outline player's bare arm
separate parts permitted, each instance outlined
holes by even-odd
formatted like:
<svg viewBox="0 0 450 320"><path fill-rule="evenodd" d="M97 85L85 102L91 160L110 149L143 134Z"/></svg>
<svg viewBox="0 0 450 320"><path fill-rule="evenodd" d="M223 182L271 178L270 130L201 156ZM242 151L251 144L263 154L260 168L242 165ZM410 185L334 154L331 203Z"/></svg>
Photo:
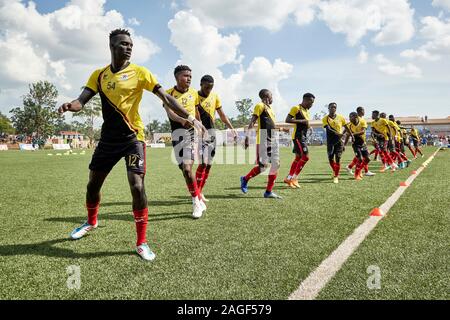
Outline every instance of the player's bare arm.
<svg viewBox="0 0 450 320"><path fill-rule="evenodd" d="M63 103L58 109L58 112L61 114L67 111L75 112L79 112L84 106L96 93L95 93L91 90L87 88L84 88L79 97L71 102L67 103Z"/></svg>
<svg viewBox="0 0 450 320"><path fill-rule="evenodd" d="M305 119L293 119L295 118L291 115L288 115L285 121L286 123L295 124L300 124L309 125L309 121Z"/></svg>
<svg viewBox="0 0 450 320"><path fill-rule="evenodd" d="M218 108L217 111L221 120L226 126L227 128L231 130L235 141L237 138L237 133L230 121L229 119L224 112L222 108Z"/></svg>

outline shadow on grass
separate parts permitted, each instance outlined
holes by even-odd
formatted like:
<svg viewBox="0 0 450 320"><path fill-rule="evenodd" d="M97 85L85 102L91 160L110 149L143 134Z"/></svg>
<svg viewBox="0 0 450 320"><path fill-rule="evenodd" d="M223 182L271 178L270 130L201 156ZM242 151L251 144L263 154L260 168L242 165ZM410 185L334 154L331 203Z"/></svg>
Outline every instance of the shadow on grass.
<svg viewBox="0 0 450 320"><path fill-rule="evenodd" d="M151 207L165 206L184 205L182 204L190 203L188 197L184 197L185 201L181 201L159 200L149 200L147 204ZM132 201L127 201L129 202L112 202L100 203L100 207L124 206L132 206Z"/></svg>
<svg viewBox="0 0 450 320"><path fill-rule="evenodd" d="M205 196L208 199L223 199L227 200L238 199L259 199L263 197L261 196L251 196L242 194L219 194L221 195L216 194L212 194L210 195L206 193ZM178 196L172 196L172 198L184 198L186 197ZM249 188L249 192L253 189L258 189L256 188ZM232 188L228 189L224 189L227 190L236 190ZM235 189L240 191L240 188ZM264 188L260 188L264 190L266 189Z"/></svg>
<svg viewBox="0 0 450 320"><path fill-rule="evenodd" d="M192 212L161 213L163 214L153 214L150 206L148 221L160 221L178 219L187 219L192 220L191 213ZM99 214L98 219L101 220L107 220L124 221L135 222L131 210L129 211L111 213L107 213ZM56 217L44 219L44 221L51 222L66 222L76 224L80 224L87 219L82 216L74 216L70 217ZM98 226L101 228L103 226Z"/></svg>
<svg viewBox="0 0 450 320"><path fill-rule="evenodd" d="M54 246L54 245L71 241L71 239L63 238L65 239L58 239L37 243L26 244L8 245L0 246L0 256L13 256L24 255L54 257L75 259L82 258L87 259L113 256L134 255L134 251L119 251L83 253L77 253L70 249L59 248Z"/></svg>

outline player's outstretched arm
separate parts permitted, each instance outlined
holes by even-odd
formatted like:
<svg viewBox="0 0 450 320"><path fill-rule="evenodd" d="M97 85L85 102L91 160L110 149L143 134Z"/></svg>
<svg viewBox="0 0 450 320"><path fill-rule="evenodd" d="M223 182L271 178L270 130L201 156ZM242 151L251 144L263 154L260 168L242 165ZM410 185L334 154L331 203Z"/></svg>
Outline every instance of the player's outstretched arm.
<svg viewBox="0 0 450 320"><path fill-rule="evenodd" d="M294 119L294 117L292 115L288 114L285 121L286 123L295 124L303 124L308 125L309 123L309 121L305 119Z"/></svg>
<svg viewBox="0 0 450 320"><path fill-rule="evenodd" d="M58 109L58 112L61 114L67 111L76 112L80 111L83 107L96 93L91 90L87 88L84 88L79 97L71 102L62 104Z"/></svg>
<svg viewBox="0 0 450 320"><path fill-rule="evenodd" d="M235 142L237 138L237 133L230 121L229 119L224 112L222 108L218 108L217 111L222 122L225 124L227 128L231 130L234 137Z"/></svg>
<svg viewBox="0 0 450 320"><path fill-rule="evenodd" d="M166 110L171 110L175 115L180 118L174 117L174 118L179 120L181 118L186 120L191 123L194 128L203 132L207 132L207 131L201 122L200 122L191 115L181 106L179 104L175 98L170 95L166 93L162 87L154 92L161 100ZM182 123L179 121L175 120L171 118L171 114L168 113L169 117L174 121Z"/></svg>

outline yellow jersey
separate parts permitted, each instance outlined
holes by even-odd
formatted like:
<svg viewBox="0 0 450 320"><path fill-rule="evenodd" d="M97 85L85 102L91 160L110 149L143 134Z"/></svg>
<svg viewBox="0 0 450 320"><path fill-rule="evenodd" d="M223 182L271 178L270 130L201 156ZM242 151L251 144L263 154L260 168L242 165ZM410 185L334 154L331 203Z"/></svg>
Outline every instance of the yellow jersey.
<svg viewBox="0 0 450 320"><path fill-rule="evenodd" d="M355 125L351 122L348 123L347 126L351 132L353 134L358 133L364 131L364 134L362 135L356 135L354 136L355 140L354 139L354 144L359 145L364 145L366 142L366 130L368 127L367 122L365 121L359 121L357 125Z"/></svg>
<svg viewBox="0 0 450 320"><path fill-rule="evenodd" d="M263 138L267 138L263 142L271 141L272 134L272 130L275 129L275 115L272 108L270 106L266 105L262 102L256 104L254 109L253 114L258 117L258 125L256 135L256 144L260 144L262 140L260 135L262 134L261 130L267 130L263 134Z"/></svg>
<svg viewBox="0 0 450 320"><path fill-rule="evenodd" d="M373 130L379 134L382 134L385 141L389 139L389 125L386 119L382 118L380 118L377 120L372 121L371 126Z"/></svg>
<svg viewBox="0 0 450 320"><path fill-rule="evenodd" d="M309 110L305 108L300 104L291 108L289 115L293 117L294 119L299 120L308 120L308 122L311 118L310 115ZM292 138L293 140L297 139L301 140L305 140L307 135L308 130L310 126L305 124L295 124L294 130L292 134Z"/></svg>
<svg viewBox="0 0 450 320"><path fill-rule="evenodd" d="M215 93L211 92L208 97L202 96L200 90L198 93L199 99L199 103L198 108L201 120L206 129L210 129L214 128L215 116L216 110L221 109L221 102L219 96Z"/></svg>
<svg viewBox="0 0 450 320"><path fill-rule="evenodd" d="M335 118L332 118L328 115L326 116L322 119L323 127L329 127L341 134L343 133L343 129L347 123L345 119L342 115L336 113ZM327 129L326 131L327 133L327 143L336 143L341 138L332 131Z"/></svg>
<svg viewBox="0 0 450 320"><path fill-rule="evenodd" d="M410 134L412 139L417 140L421 139L420 138L419 132L415 127L413 130L412 128Z"/></svg>
<svg viewBox="0 0 450 320"><path fill-rule="evenodd" d="M199 98L198 93L194 88L190 88L184 93L180 92L174 87L167 90L167 93L175 98L178 102L188 113L194 117L196 116L196 108L199 103ZM185 129L180 123L174 121L169 118L170 123L172 131L179 129Z"/></svg>
<svg viewBox="0 0 450 320"><path fill-rule="evenodd" d="M99 93L101 97L103 122L101 133L101 141L108 142L121 142L136 138L140 141L145 141L144 125L139 114L139 106L144 90L155 92L161 87L152 73L144 67L131 63L127 67L120 71L113 73L110 66L95 70L91 75L85 87L95 93Z"/></svg>

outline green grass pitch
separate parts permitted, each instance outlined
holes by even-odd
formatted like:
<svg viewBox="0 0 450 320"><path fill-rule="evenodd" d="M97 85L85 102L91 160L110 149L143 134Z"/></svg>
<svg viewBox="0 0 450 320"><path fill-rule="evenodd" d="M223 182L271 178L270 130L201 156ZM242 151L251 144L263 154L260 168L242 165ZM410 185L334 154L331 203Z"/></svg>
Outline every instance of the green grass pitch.
<svg viewBox="0 0 450 320"><path fill-rule="evenodd" d="M149 199L149 218L148 241L157 256L155 262L145 263L134 253L135 227L131 211L131 198L123 162L119 163L110 174L103 188L98 229L79 241L71 241L68 237L71 230L85 220L84 197L91 151L85 155L47 156L48 152L0 152L0 299L286 299L311 272L358 226L366 219L373 208L382 204L436 148L425 148L426 157L414 161L410 168L394 173L380 174L357 183L344 172L339 185L333 185L324 147L311 147L311 160L300 178L302 189L288 190L282 182L293 158L291 151L286 148L281 151L282 167L274 190L285 199L277 201L262 199L267 176L258 177L250 182L249 195L242 195L239 186L239 177L249 171L251 164L214 165L204 192L210 200L205 216L198 221L191 218L191 200L179 169L170 160L170 149L149 149L146 188ZM449 217L450 189L449 151L441 151L345 264L320 294L319 299L449 299L450 255ZM373 290L367 288L367 267L377 265L381 271L381 288ZM79 289L70 289L67 285L69 265L80 267L81 285ZM349 147L342 162L347 164L353 156ZM371 169L378 171L380 163L371 163Z"/></svg>

